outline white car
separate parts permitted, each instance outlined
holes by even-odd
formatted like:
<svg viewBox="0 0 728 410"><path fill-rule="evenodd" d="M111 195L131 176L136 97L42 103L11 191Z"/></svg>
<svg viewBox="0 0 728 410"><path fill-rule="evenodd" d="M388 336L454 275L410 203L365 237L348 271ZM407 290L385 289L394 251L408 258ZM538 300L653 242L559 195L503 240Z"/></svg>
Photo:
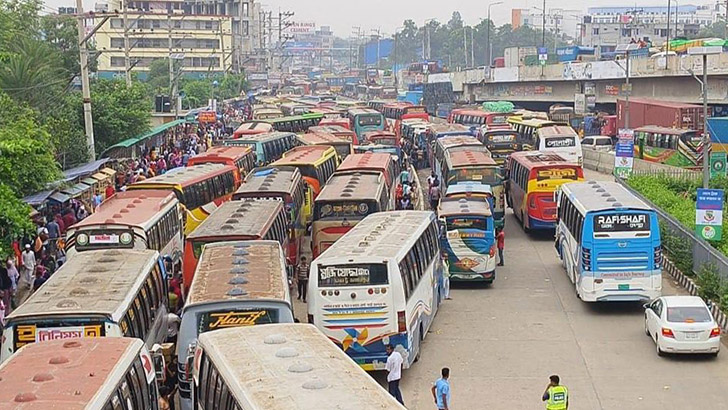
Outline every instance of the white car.
<svg viewBox="0 0 728 410"><path fill-rule="evenodd" d="M584 147L599 151L607 152L613 150L612 139L608 136L585 136L581 141L581 145L584 149Z"/></svg>
<svg viewBox="0 0 728 410"><path fill-rule="evenodd" d="M720 351L721 337L721 330L713 318L706 304L699 296L662 296L645 305L645 333L655 341L658 355L662 356L666 353L705 353L716 357Z"/></svg>

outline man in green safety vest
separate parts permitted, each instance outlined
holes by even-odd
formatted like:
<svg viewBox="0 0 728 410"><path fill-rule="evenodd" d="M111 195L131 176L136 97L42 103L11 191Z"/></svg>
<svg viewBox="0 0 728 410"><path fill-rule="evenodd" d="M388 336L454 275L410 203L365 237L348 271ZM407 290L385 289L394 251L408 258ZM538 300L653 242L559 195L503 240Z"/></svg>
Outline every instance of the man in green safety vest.
<svg viewBox="0 0 728 410"><path fill-rule="evenodd" d="M546 402L546 410L564 410L568 409L568 391L566 387L559 384L560 380L558 375L552 375L549 377L550 381L541 399Z"/></svg>

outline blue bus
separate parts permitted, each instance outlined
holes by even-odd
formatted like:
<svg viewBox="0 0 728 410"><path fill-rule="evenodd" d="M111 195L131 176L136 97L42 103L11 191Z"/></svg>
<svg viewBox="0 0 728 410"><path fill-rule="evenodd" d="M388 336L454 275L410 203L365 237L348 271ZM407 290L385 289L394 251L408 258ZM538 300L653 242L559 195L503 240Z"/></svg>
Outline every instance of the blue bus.
<svg viewBox="0 0 728 410"><path fill-rule="evenodd" d="M482 281L491 283L495 280L496 260L495 227L490 205L486 199L474 197L468 198L449 198L445 197L440 202L438 211L441 225L440 247L444 258L447 262L451 281Z"/></svg>
<svg viewBox="0 0 728 410"><path fill-rule="evenodd" d="M297 145L296 134L291 132L277 132L271 132L249 135L244 135L236 139L227 139L223 140L223 145L228 146L251 146L256 154L256 166L265 166L281 158L284 153Z"/></svg>
<svg viewBox="0 0 728 410"><path fill-rule="evenodd" d="M385 130L385 119L382 113L370 108L353 108L348 111L348 117L351 123L351 128L356 134L360 142L363 141L364 132L381 131Z"/></svg>
<svg viewBox="0 0 728 410"><path fill-rule="evenodd" d="M494 212L494 202L493 191L490 185L485 184L472 181L468 181L464 182L460 182L447 186L444 198L479 198L486 199L490 205L491 212Z"/></svg>
<svg viewBox="0 0 728 410"><path fill-rule="evenodd" d="M660 297L662 288L662 252L658 219L655 211L621 185L614 182L589 181L563 184L556 193L557 199L556 249L569 277L574 284L577 296L584 301L644 301Z"/></svg>

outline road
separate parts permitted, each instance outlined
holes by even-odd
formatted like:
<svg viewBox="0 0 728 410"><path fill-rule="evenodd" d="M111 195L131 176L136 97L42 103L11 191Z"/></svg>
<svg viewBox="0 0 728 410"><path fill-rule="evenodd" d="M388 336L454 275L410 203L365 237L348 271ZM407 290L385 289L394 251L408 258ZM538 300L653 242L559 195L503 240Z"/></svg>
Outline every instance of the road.
<svg viewBox="0 0 728 410"><path fill-rule="evenodd" d="M453 299L444 302L424 343L420 360L404 373L401 385L406 406L414 410L434 410L430 387L443 366L451 368L452 409L543 409L540 398L551 374L558 374L570 391L570 409L711 409L728 408L728 350L715 359L704 357L657 357L654 344L643 332L643 308L636 303L587 304L578 300L554 250L552 235L526 235L509 211L506 226L505 266L498 269L495 283L491 286L454 286L450 293ZM663 295L683 293L667 275L663 280ZM587 171L587 179L610 179L604 175ZM297 314L305 321L305 306L297 304ZM386 376L380 372L373 376L385 385Z"/></svg>

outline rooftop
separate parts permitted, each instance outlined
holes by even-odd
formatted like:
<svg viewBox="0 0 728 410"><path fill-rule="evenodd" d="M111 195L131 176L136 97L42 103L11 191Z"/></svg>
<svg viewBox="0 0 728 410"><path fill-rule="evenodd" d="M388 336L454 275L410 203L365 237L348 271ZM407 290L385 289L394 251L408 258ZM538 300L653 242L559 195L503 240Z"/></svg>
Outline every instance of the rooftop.
<svg viewBox="0 0 728 410"><path fill-rule="evenodd" d="M119 192L102 203L100 207L86 218L72 226L71 228L81 228L89 226L104 225L111 225L140 226L148 221L155 215L166 209L170 203L177 202L175 194L166 190L151 190L144 190Z"/></svg>
<svg viewBox="0 0 728 410"><path fill-rule="evenodd" d="M479 216L492 216L492 215L489 203L483 198L443 198L440 202L439 209L439 217L458 216L476 215Z"/></svg>
<svg viewBox="0 0 728 410"><path fill-rule="evenodd" d="M217 238L226 237L234 240L238 238L243 239L248 237L257 238L261 237L273 222L277 214L283 211L283 205L281 201L246 199L225 202L214 211L193 231L186 238L190 240L204 240L208 238Z"/></svg>

